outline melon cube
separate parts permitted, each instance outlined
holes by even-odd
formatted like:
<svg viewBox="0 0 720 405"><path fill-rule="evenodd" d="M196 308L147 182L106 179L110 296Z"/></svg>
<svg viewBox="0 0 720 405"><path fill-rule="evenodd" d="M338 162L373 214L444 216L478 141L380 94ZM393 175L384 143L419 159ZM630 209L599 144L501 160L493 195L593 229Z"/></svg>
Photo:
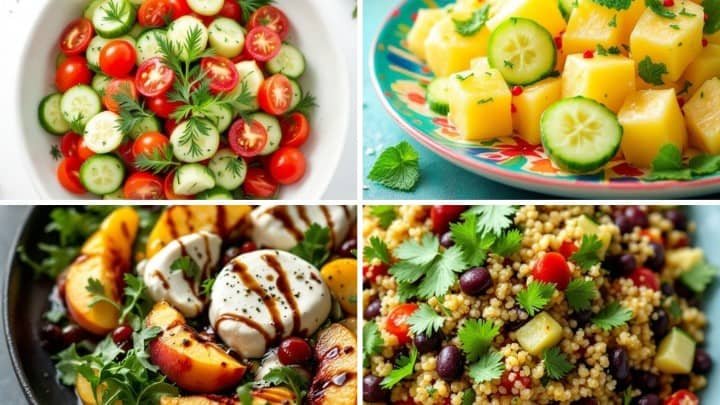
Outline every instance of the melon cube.
<svg viewBox="0 0 720 405"><path fill-rule="evenodd" d="M511 17L519 17L531 19L535 21L544 27L555 37L565 30L566 23L560 12L556 2L552 0L507 0L503 2L498 2L491 10L491 16L486 25L492 30Z"/></svg>
<svg viewBox="0 0 720 405"><path fill-rule="evenodd" d="M616 113L619 110L627 96L635 91L635 66L633 61L626 57L618 55L601 56L597 55L591 58L585 58L580 54L574 54L567 57L564 71L562 75L562 92L563 98L581 96L593 99L603 104Z"/></svg>
<svg viewBox="0 0 720 405"><path fill-rule="evenodd" d="M522 94L513 97L513 104L517 108L513 116L513 127L516 133L528 142L535 145L540 144L540 118L544 111L553 103L561 98L562 88L562 83L560 78L549 78L524 88Z"/></svg>
<svg viewBox="0 0 720 405"><path fill-rule="evenodd" d="M696 147L710 154L720 154L720 107L720 78L714 78L705 82L696 92L683 108L690 135L691 144Z"/></svg>
<svg viewBox="0 0 720 405"><path fill-rule="evenodd" d="M701 85L711 78L720 76L720 45L714 44L709 44L702 51L698 57L688 66L684 73L683 77L687 85L688 94L692 96Z"/></svg>
<svg viewBox="0 0 720 405"><path fill-rule="evenodd" d="M640 168L649 168L663 145L672 144L682 150L687 142L687 133L681 111L677 101L675 89L666 89L664 90L643 90L635 92L628 97L618 115L618 119L624 130L621 149L627 161Z"/></svg>
<svg viewBox="0 0 720 405"><path fill-rule="evenodd" d="M678 81L686 67L695 59L702 50L703 23L703 7L687 0L680 0L667 9L675 13L675 18L670 19L662 17L649 9L644 12L631 34L630 43L633 58L638 64L638 69L641 77L650 82L652 75L648 74L652 63L658 70L663 69L667 72L661 76L663 81ZM679 13L685 8L684 14Z"/></svg>
<svg viewBox="0 0 720 405"><path fill-rule="evenodd" d="M606 48L616 47L620 50L623 39L622 36L621 13L617 10L605 7L591 0L580 0L577 7L573 12L568 22L567 29L563 37L562 50L567 54L582 53L587 50L595 50L598 44Z"/></svg>
<svg viewBox="0 0 720 405"><path fill-rule="evenodd" d="M495 69L489 69L485 71L466 71L451 76L448 86L449 104L449 117L456 127L461 136L466 140L477 141L487 140L512 134L511 92L499 71Z"/></svg>
<svg viewBox="0 0 720 405"><path fill-rule="evenodd" d="M417 12L417 18L407 36L407 46L410 51L424 61L426 59L425 50L425 42L433 26L443 18L448 13L442 9L422 9Z"/></svg>
<svg viewBox="0 0 720 405"><path fill-rule="evenodd" d="M470 63L474 58L487 55L487 49L490 32L486 26L471 36L463 36L457 33L454 20L465 20L472 17L470 13L452 13L444 17L430 30L430 34L425 42L425 54L428 65L436 76L444 77L454 73L466 70L470 67Z"/></svg>

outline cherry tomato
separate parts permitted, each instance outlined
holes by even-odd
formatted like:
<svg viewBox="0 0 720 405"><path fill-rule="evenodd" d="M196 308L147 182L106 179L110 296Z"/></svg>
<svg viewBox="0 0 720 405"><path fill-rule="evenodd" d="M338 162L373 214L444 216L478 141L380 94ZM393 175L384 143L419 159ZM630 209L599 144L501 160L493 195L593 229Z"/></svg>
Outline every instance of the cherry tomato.
<svg viewBox="0 0 720 405"><path fill-rule="evenodd" d="M135 156L146 155L152 155L157 150L162 151L169 143L169 138L159 132L148 132L142 134L134 141L132 149Z"/></svg>
<svg viewBox="0 0 720 405"><path fill-rule="evenodd" d="M258 66L261 70L266 70L266 62L258 61L248 52L247 47L245 47L241 53L241 54L231 59L235 64L245 61L254 61Z"/></svg>
<svg viewBox="0 0 720 405"><path fill-rule="evenodd" d="M285 117L281 121L282 136L281 145L282 146L300 147L306 143L309 137L310 129L309 123L305 115L299 112L294 112Z"/></svg>
<svg viewBox="0 0 720 405"><path fill-rule="evenodd" d="M63 156L67 158L78 158L78 146L82 139L82 136L73 132L69 132L61 137L60 144L60 150Z"/></svg>
<svg viewBox="0 0 720 405"><path fill-rule="evenodd" d="M136 172L129 176L124 185L123 190L125 198L133 200L156 200L163 199L164 195L163 190L163 182L159 177L147 172Z"/></svg>
<svg viewBox="0 0 720 405"><path fill-rule="evenodd" d="M66 27L61 36L60 43L60 48L65 55L72 56L83 54L87 49L90 42L94 34L93 24L87 19L81 18L72 22Z"/></svg>
<svg viewBox="0 0 720 405"><path fill-rule="evenodd" d="M629 276L635 285L639 287L643 286L651 289L657 291L660 287L660 283L657 274L651 270L643 267L637 267Z"/></svg>
<svg viewBox="0 0 720 405"><path fill-rule="evenodd" d="M526 389L531 387L532 382L530 377L520 375L517 371L508 370L503 373L501 380L501 385L506 391L502 394L508 394L519 395L520 391L524 388Z"/></svg>
<svg viewBox="0 0 720 405"><path fill-rule="evenodd" d="M135 47L126 40L111 40L111 41L104 45L100 52L99 64L102 72L111 77L120 78L127 76L131 72L135 65L137 58Z"/></svg>
<svg viewBox="0 0 720 405"><path fill-rule="evenodd" d="M216 16L208 16L202 15L195 13L191 14L196 18L200 20L206 27L209 27L216 18Z"/></svg>
<svg viewBox="0 0 720 405"><path fill-rule="evenodd" d="M381 263L374 265L363 265L363 279L373 282L379 277L388 275L388 267L385 263Z"/></svg>
<svg viewBox="0 0 720 405"><path fill-rule="evenodd" d="M192 14L192 11L188 5L186 0L168 0L172 8L172 19L175 20L183 16Z"/></svg>
<svg viewBox="0 0 720 405"><path fill-rule="evenodd" d="M242 10L237 0L225 0L222 8L219 14L220 16L232 19L237 21L241 20L242 16Z"/></svg>
<svg viewBox="0 0 720 405"><path fill-rule="evenodd" d="M135 155L133 152L133 141L128 141L121 144L118 148L116 152L124 162L129 169L134 170L135 162Z"/></svg>
<svg viewBox="0 0 720 405"><path fill-rule="evenodd" d="M699 405L699 400L697 396L692 392L688 390L684 389L673 393L670 397L665 400L664 405Z"/></svg>
<svg viewBox="0 0 720 405"><path fill-rule="evenodd" d="M83 139L82 138L78 144L77 152L78 156L78 158L83 162L96 153L92 151L92 150L88 148Z"/></svg>
<svg viewBox="0 0 720 405"><path fill-rule="evenodd" d="M253 157L258 155L265 147L268 140L268 136L265 127L259 122L254 120L249 123L242 119L238 119L231 127L229 131L228 138L231 149L238 155L244 157Z"/></svg>
<svg viewBox="0 0 720 405"><path fill-rule="evenodd" d="M179 195L174 192L174 188L173 184L175 176L175 171L172 171L165 176L163 183L163 188L164 194L166 199L171 200L188 200L194 198L191 196L185 196Z"/></svg>
<svg viewBox="0 0 720 405"><path fill-rule="evenodd" d="M558 250L558 251L561 255L567 259L569 259L573 254L579 250L578 246L573 242L565 239Z"/></svg>
<svg viewBox="0 0 720 405"><path fill-rule="evenodd" d="M212 57L207 57L202 59L201 63L201 67L206 76L210 81L210 89L216 93L233 91L239 82L239 74L235 66L231 60L227 58L219 56L214 56Z"/></svg>
<svg viewBox="0 0 720 405"><path fill-rule="evenodd" d="M307 165L305 156L299 149L292 147L282 147L272 154L268 167L271 175L277 182L284 185L288 185L296 183L303 178L306 172Z"/></svg>
<svg viewBox="0 0 720 405"><path fill-rule="evenodd" d="M272 115L281 115L285 113L289 110L293 95L292 85L287 77L281 74L275 74L263 82L259 90L258 97L258 102L261 109Z"/></svg>
<svg viewBox="0 0 720 405"><path fill-rule="evenodd" d="M454 205L437 205L432 207L430 213L433 233L437 235L442 235L448 231L451 222L455 222L463 212L467 210L467 207Z"/></svg>
<svg viewBox="0 0 720 405"><path fill-rule="evenodd" d="M555 284L558 289L565 290L571 279L571 273L566 260L560 253L552 252L547 253L536 263L532 273L533 277L538 281Z"/></svg>
<svg viewBox="0 0 720 405"><path fill-rule="evenodd" d="M121 109L115 97L120 94L124 94L137 101L138 96L134 82L130 79L112 79L108 84L106 88L102 99L103 103L108 110L117 113L119 113Z"/></svg>
<svg viewBox="0 0 720 405"><path fill-rule="evenodd" d="M248 23L248 29L251 30L260 26L267 28L278 34L281 40L286 39L290 28L290 24L286 14L276 7L269 5L258 8L252 15Z"/></svg>
<svg viewBox="0 0 720 405"><path fill-rule="evenodd" d="M61 185L69 192L80 195L86 192L85 188L79 178L79 173L82 162L76 158L64 158L60 163L57 169L57 178Z"/></svg>
<svg viewBox="0 0 720 405"><path fill-rule="evenodd" d="M311 347L306 340L295 337L289 337L281 342L278 349L278 357L280 362L285 365L301 365L310 361L314 355Z"/></svg>
<svg viewBox="0 0 720 405"><path fill-rule="evenodd" d="M155 97L166 92L172 87L175 76L173 71L163 63L162 58L156 57L147 60L140 65L136 73L135 82L137 89L143 96L150 97Z"/></svg>
<svg viewBox="0 0 720 405"><path fill-rule="evenodd" d="M279 35L273 31L265 27L260 26L254 28L247 34L245 46L251 56L256 60L266 62L275 57L279 53L282 41Z"/></svg>
<svg viewBox="0 0 720 405"><path fill-rule="evenodd" d="M183 104L179 102L175 102L168 100L166 92L155 97L151 97L147 99L147 104L148 108L161 118L168 119L175 110Z"/></svg>
<svg viewBox="0 0 720 405"><path fill-rule="evenodd" d="M164 124L165 133L168 134L172 134L175 129L179 124L177 121L171 119L167 119Z"/></svg>
<svg viewBox="0 0 720 405"><path fill-rule="evenodd" d="M173 17L173 6L171 5L169 0L144 0L137 13L139 24L145 27L161 27L165 25L167 21Z"/></svg>
<svg viewBox="0 0 720 405"><path fill-rule="evenodd" d="M385 327L388 332L396 336L400 345L407 343L411 340L410 331L410 326L407 319L418 309L418 305L413 303L407 303L405 304L401 304L392 309L386 321Z"/></svg>
<svg viewBox="0 0 720 405"><path fill-rule="evenodd" d="M56 71L55 84L58 90L62 93L77 85L83 84L88 85L91 83L92 77L92 73L88 66L85 58L80 56L71 56L61 62Z"/></svg>
<svg viewBox="0 0 720 405"><path fill-rule="evenodd" d="M265 199L273 197L276 193L278 189L278 184L275 182L267 171L258 167L248 168L246 180L243 184L243 190L248 196L256 198L263 198Z"/></svg>

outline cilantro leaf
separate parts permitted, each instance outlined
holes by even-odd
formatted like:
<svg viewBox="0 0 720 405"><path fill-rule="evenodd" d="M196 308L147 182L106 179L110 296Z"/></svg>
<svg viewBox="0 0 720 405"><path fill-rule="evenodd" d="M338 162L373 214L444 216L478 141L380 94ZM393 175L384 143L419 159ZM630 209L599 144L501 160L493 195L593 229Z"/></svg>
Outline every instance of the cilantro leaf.
<svg viewBox="0 0 720 405"><path fill-rule="evenodd" d="M307 391L309 384L309 379L304 373L298 372L295 368L287 366L275 368L263 377L263 381L274 386L280 385L285 386L291 389L295 395L295 403L299 405L303 403L303 399L307 393Z"/></svg>
<svg viewBox="0 0 720 405"><path fill-rule="evenodd" d="M418 287L416 284L409 282L404 282L398 281L397 286L397 290L398 298L401 302L405 302L414 297L418 296Z"/></svg>
<svg viewBox="0 0 720 405"><path fill-rule="evenodd" d="M705 34L713 34L720 31L720 0L704 0L702 3L703 8L705 13L708 17L707 21L705 21L704 30Z"/></svg>
<svg viewBox="0 0 720 405"><path fill-rule="evenodd" d="M512 218L517 210L516 207L504 205L492 205L488 206L477 206L470 209L463 214L464 216L473 215L478 215L478 232L482 233L489 232L498 235L503 231L511 226L513 222Z"/></svg>
<svg viewBox="0 0 720 405"><path fill-rule="evenodd" d="M389 375L385 377L381 383L381 386L386 389L390 389L404 379L412 375L414 371L414 367L417 359L418 353L417 349L413 344L409 356L401 356L397 361L396 365L397 367L391 371Z"/></svg>
<svg viewBox="0 0 720 405"><path fill-rule="evenodd" d="M409 240L404 242L395 249L394 254L398 259L407 261L413 264L420 265L425 265L431 263L439 254L438 250L440 246L438 238L431 234L427 233L422 238L420 242L413 240Z"/></svg>
<svg viewBox="0 0 720 405"><path fill-rule="evenodd" d="M689 162L689 167L695 175L703 175L715 173L720 170L720 155L713 155L701 154L692 158Z"/></svg>
<svg viewBox="0 0 720 405"><path fill-rule="evenodd" d="M383 240L378 237L374 236L369 239L369 246L365 246L363 250L363 255L366 261L369 262L376 258L380 260L383 263L387 264L391 264L391 257L387 246Z"/></svg>
<svg viewBox="0 0 720 405"><path fill-rule="evenodd" d="M638 73L641 78L647 83L655 85L663 85L664 83L662 76L668 73L667 66L661 62L657 63L653 63L652 59L647 55L638 65Z"/></svg>
<svg viewBox="0 0 720 405"><path fill-rule="evenodd" d="M377 182L386 187L403 191L408 191L412 190L420 179L419 164L419 154L408 142L404 141L397 145L390 147L383 151L374 164L369 174L368 178L373 181Z"/></svg>
<svg viewBox="0 0 720 405"><path fill-rule="evenodd" d="M136 331L142 326L142 321L149 312L154 302L147 292L146 287L142 279L131 273L125 273L124 278L125 285L124 292L124 303L119 320L119 324L124 324L128 319Z"/></svg>
<svg viewBox="0 0 720 405"><path fill-rule="evenodd" d="M549 302L556 290L554 284L535 281L532 281L528 286L518 293L516 299L518 302L529 315L532 316L541 311Z"/></svg>
<svg viewBox="0 0 720 405"><path fill-rule="evenodd" d="M573 310L578 311L590 309L592 300L598 296L598 292L593 281L589 280L573 279L568 285L565 291L565 295L569 305Z"/></svg>
<svg viewBox="0 0 720 405"><path fill-rule="evenodd" d="M363 326L363 333L362 337L363 341L363 362L366 368L369 366L370 356L381 352L384 343L377 324L373 321L368 321Z"/></svg>
<svg viewBox="0 0 720 405"><path fill-rule="evenodd" d="M469 266L478 266L484 264L486 259L488 250L495 241L495 237L491 234L482 234L478 233L478 227L477 223L478 217L474 215L465 216L463 223L454 223L450 225L450 229L454 242L459 246L463 253L464 258Z"/></svg>
<svg viewBox="0 0 720 405"><path fill-rule="evenodd" d="M597 235L594 234L590 235L584 235L579 249L568 258L578 265L582 269L587 271L594 265L600 263L599 251L603 248L602 242L598 239Z"/></svg>
<svg viewBox="0 0 720 405"><path fill-rule="evenodd" d="M593 0L594 2L607 8L619 10L626 10L630 7L632 0Z"/></svg>
<svg viewBox="0 0 720 405"><path fill-rule="evenodd" d="M453 246L445 251L437 263L437 265L430 269L428 273L421 283L418 288L418 295L423 298L429 298L433 296L442 296L454 285L458 278L456 273L461 272L468 268L468 264L464 261L462 252L459 247Z"/></svg>
<svg viewBox="0 0 720 405"><path fill-rule="evenodd" d="M467 389L463 392L462 401L462 405L473 405L474 403L476 398L476 394L474 390L470 388L471 389Z"/></svg>
<svg viewBox="0 0 720 405"><path fill-rule="evenodd" d="M707 287L712 283L718 273L718 269L715 267L707 263L699 263L695 265L688 271L681 274L680 279L682 283L694 292L698 294L704 292Z"/></svg>
<svg viewBox="0 0 720 405"><path fill-rule="evenodd" d="M482 319L471 319L466 321L458 331L458 335L463 351L467 354L468 361L472 362L476 361L490 349L493 340L499 333L500 327L493 322Z"/></svg>
<svg viewBox="0 0 720 405"><path fill-rule="evenodd" d="M663 2L660 0L645 0L645 5L649 8L657 15L664 18L671 19L675 19L676 15L673 11L668 8L664 6Z"/></svg>
<svg viewBox="0 0 720 405"><path fill-rule="evenodd" d="M546 350L543 352L542 356L546 374L550 378L556 380L561 379L571 371L575 367L566 358L557 346Z"/></svg>
<svg viewBox="0 0 720 405"><path fill-rule="evenodd" d="M399 282L408 283L415 283L426 274L430 265L419 265L404 261L394 265L389 269L389 273Z"/></svg>
<svg viewBox="0 0 720 405"><path fill-rule="evenodd" d="M649 180L689 180L692 176L690 169L684 167L680 149L676 146L672 144L667 144L662 146L658 154L651 164L652 170L645 178Z"/></svg>
<svg viewBox="0 0 720 405"><path fill-rule="evenodd" d="M419 307L408 319L408 323L410 326L410 330L413 334L418 335L422 334L426 336L432 336L437 331L441 329L444 323L444 317L435 312L430 305L422 302Z"/></svg>
<svg viewBox="0 0 720 405"><path fill-rule="evenodd" d="M476 383L480 383L500 378L505 369L505 367L502 354L494 350L490 350L479 358L477 362L471 365L470 365L468 374Z"/></svg>
<svg viewBox="0 0 720 405"><path fill-rule="evenodd" d="M241 405L252 405L253 398L252 397L252 390L255 383L251 381L237 387L236 394L239 400Z"/></svg>
<svg viewBox="0 0 720 405"><path fill-rule="evenodd" d="M481 8L473 12L470 18L466 20L457 20L453 19L453 24L454 22L456 32L462 36L468 37L475 34L484 27L489 17L489 5L486 5Z"/></svg>
<svg viewBox="0 0 720 405"><path fill-rule="evenodd" d="M385 229L397 218L397 214L395 206L385 205L379 205L370 207L370 213L377 218L381 227Z"/></svg>
<svg viewBox="0 0 720 405"><path fill-rule="evenodd" d="M505 233L499 238L496 241L492 248L493 253L504 257L508 257L517 252L521 248L523 236L519 230L513 229Z"/></svg>
<svg viewBox="0 0 720 405"><path fill-rule="evenodd" d="M328 228L322 227L314 222L305 232L303 240L290 250L290 252L304 259L318 268L329 258L330 254L329 248L330 238L330 232Z"/></svg>
<svg viewBox="0 0 720 405"><path fill-rule="evenodd" d="M623 325L632 318L633 314L632 311L624 307L616 301L612 301L591 319L592 323L604 331L608 331L616 327Z"/></svg>

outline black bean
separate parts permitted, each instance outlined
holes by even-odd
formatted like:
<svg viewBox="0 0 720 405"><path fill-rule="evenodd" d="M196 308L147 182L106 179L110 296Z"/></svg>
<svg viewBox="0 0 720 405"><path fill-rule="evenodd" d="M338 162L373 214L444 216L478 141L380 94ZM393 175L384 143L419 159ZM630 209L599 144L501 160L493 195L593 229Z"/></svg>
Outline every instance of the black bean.
<svg viewBox="0 0 720 405"><path fill-rule="evenodd" d="M660 388L660 383L659 376L653 373L643 370L635 369L631 371L632 381L632 385L637 388L644 392L649 393L658 392Z"/></svg>
<svg viewBox="0 0 720 405"><path fill-rule="evenodd" d="M580 310L582 311L577 311L573 312L572 317L574 319L577 321L578 327L582 327L586 325L591 319L593 315L592 311L590 310Z"/></svg>
<svg viewBox="0 0 720 405"><path fill-rule="evenodd" d="M650 317L650 326L653 333L655 339L659 340L666 336L670 329L670 320L668 315L666 311L661 308L657 308L654 312Z"/></svg>
<svg viewBox="0 0 720 405"><path fill-rule="evenodd" d="M378 297L374 297L368 304L364 311L364 316L367 321L373 319L379 315L381 311L381 303Z"/></svg>
<svg viewBox="0 0 720 405"><path fill-rule="evenodd" d="M693 371L698 374L704 375L709 373L712 368L713 363L712 359L704 349L696 348L693 366Z"/></svg>
<svg viewBox="0 0 720 405"><path fill-rule="evenodd" d="M634 404L639 405L660 405L661 401L658 395L653 393L649 393L651 394L645 394L635 399Z"/></svg>
<svg viewBox="0 0 720 405"><path fill-rule="evenodd" d="M661 271L665 265L665 251L664 247L660 244L655 242L651 242L650 245L653 251L653 255L647 258L645 262L645 266L657 272Z"/></svg>
<svg viewBox="0 0 720 405"><path fill-rule="evenodd" d="M436 351L441 346L443 339L443 334L439 331L429 336L424 335L426 334L419 334L414 337L414 343L420 354Z"/></svg>
<svg viewBox="0 0 720 405"><path fill-rule="evenodd" d="M382 378L374 375L366 375L363 379L363 400L366 402L385 402L389 397L389 391L382 388L381 384Z"/></svg>
<svg viewBox="0 0 720 405"><path fill-rule="evenodd" d="M602 266L609 271L611 276L615 278L626 277L638 266L634 255L630 254L623 254L621 255L614 255L608 256Z"/></svg>
<svg viewBox="0 0 720 405"><path fill-rule="evenodd" d="M649 223L647 214L644 210L637 206L627 206L624 210L624 216L628 218L631 222L634 227L636 226L644 229L648 227Z"/></svg>
<svg viewBox="0 0 720 405"><path fill-rule="evenodd" d="M483 293L492 286L493 282L489 271L483 267L477 267L469 270L462 274L460 278L460 286L463 293L472 296L477 296Z"/></svg>
<svg viewBox="0 0 720 405"><path fill-rule="evenodd" d="M440 240L440 243L443 247L448 248L452 247L455 243L452 237L452 233L451 232L447 232L442 235L442 236Z"/></svg>
<svg viewBox="0 0 720 405"><path fill-rule="evenodd" d="M338 254L342 257L351 258L356 257L357 245L357 240L354 238L349 239L342 244L338 250Z"/></svg>
<svg viewBox="0 0 720 405"><path fill-rule="evenodd" d="M683 231L687 229L687 218L685 214L681 211L676 209L672 209L667 211L666 211L665 215L666 219L670 220L672 222L674 229Z"/></svg>
<svg viewBox="0 0 720 405"><path fill-rule="evenodd" d="M685 374L677 374L679 375L675 375L673 381L672 385L673 391L684 389L688 389L690 385L690 379L689 375Z"/></svg>
<svg viewBox="0 0 720 405"><path fill-rule="evenodd" d="M452 381L457 379L463 374L464 366L464 356L460 350L455 346L450 345L442 348L439 353L437 359L437 371L439 376L446 381Z"/></svg>
<svg viewBox="0 0 720 405"><path fill-rule="evenodd" d="M661 291L664 296L669 297L675 294L675 290L671 284L667 282L663 282L661 285Z"/></svg>
<svg viewBox="0 0 720 405"><path fill-rule="evenodd" d="M619 347L610 350L609 354L610 368L610 374L618 381L622 381L627 380L630 376L629 357L625 349Z"/></svg>
<svg viewBox="0 0 720 405"><path fill-rule="evenodd" d="M619 228L621 234L625 234L633 232L633 224L631 220L626 217L622 214L615 215L614 224Z"/></svg>

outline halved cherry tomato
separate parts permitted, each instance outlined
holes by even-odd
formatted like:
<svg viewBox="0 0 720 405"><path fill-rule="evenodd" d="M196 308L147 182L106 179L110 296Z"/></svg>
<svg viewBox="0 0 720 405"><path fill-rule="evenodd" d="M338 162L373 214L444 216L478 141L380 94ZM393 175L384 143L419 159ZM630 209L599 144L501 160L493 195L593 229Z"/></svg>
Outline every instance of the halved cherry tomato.
<svg viewBox="0 0 720 405"><path fill-rule="evenodd" d="M172 171L165 176L163 183L163 189L166 199L171 200L189 200L195 198L192 196L185 196L179 195L174 192L174 188L173 184L175 176L175 171Z"/></svg>
<svg viewBox="0 0 720 405"><path fill-rule="evenodd" d="M264 62L266 62L275 57L279 53L282 41L279 35L266 27L259 26L254 28L247 34L245 46L251 56L255 59Z"/></svg>
<svg viewBox="0 0 720 405"><path fill-rule="evenodd" d="M272 178L269 173L263 169L258 167L248 168L246 180L243 184L243 190L249 197L258 198L272 198L277 193L278 185Z"/></svg>
<svg viewBox="0 0 720 405"><path fill-rule="evenodd" d="M71 56L64 60L58 67L56 71L55 84L58 90L62 93L77 85L83 84L88 85L92 79L92 73L89 68L86 59L80 56Z"/></svg>
<svg viewBox="0 0 720 405"><path fill-rule="evenodd" d="M292 86L288 78L281 74L275 74L263 82L259 90L258 97L258 103L262 110L272 115L281 115L285 113L289 110L292 99Z"/></svg>
<svg viewBox="0 0 720 405"><path fill-rule="evenodd" d="M372 265L363 265L363 276L364 280L369 280L367 281L375 282L378 277L383 277L388 275L389 266L384 263L380 263Z"/></svg>
<svg viewBox="0 0 720 405"><path fill-rule="evenodd" d="M237 155L248 158L256 156L265 148L268 140L268 136L264 126L260 122L256 121L247 122L243 119L238 119L231 127L228 136L228 140L231 148Z"/></svg>
<svg viewBox="0 0 720 405"><path fill-rule="evenodd" d="M159 177L147 172L136 172L129 176L124 185L123 190L125 198L135 200L156 200L163 199L164 195L163 190L163 182Z"/></svg>
<svg viewBox="0 0 720 405"><path fill-rule="evenodd" d="M287 185L296 183L303 178L306 172L307 164L304 154L297 148L293 147L282 147L272 154L268 167L271 175L279 184Z"/></svg>
<svg viewBox="0 0 720 405"><path fill-rule="evenodd" d="M215 56L211 57L202 58L201 64L201 68L210 81L210 89L216 93L232 91L237 85L239 81L239 74L235 66L231 60L227 58L219 56Z"/></svg>
<svg viewBox="0 0 720 405"><path fill-rule="evenodd" d="M72 56L79 55L85 52L94 34L93 24L87 19L81 18L72 22L66 27L61 36L60 43L60 48L65 55Z"/></svg>
<svg viewBox="0 0 720 405"><path fill-rule="evenodd" d="M130 79L112 79L108 84L102 99L103 103L108 110L117 113L119 113L121 109L119 104L115 98L120 94L124 94L133 99L133 100L137 100L138 97L134 82Z"/></svg>
<svg viewBox="0 0 720 405"><path fill-rule="evenodd" d="M265 27L273 31L278 34L281 40L285 40L289 32L290 26L289 20L283 11L271 5L267 5L259 8L252 15L248 23L248 29L251 30L259 26Z"/></svg>
<svg viewBox="0 0 720 405"><path fill-rule="evenodd" d="M388 316L385 326L386 330L397 338L400 345L407 343L411 340L410 331L410 326L408 322L409 317L418 309L418 305L413 303L407 303L405 304L401 304L392 309Z"/></svg>
<svg viewBox="0 0 720 405"><path fill-rule="evenodd" d="M146 132L136 138L133 144L132 151L135 156L146 155L152 155L157 150L162 151L169 143L168 137L163 134L156 132Z"/></svg>
<svg viewBox="0 0 720 405"><path fill-rule="evenodd" d="M664 405L699 405L699 400L697 396L692 392L688 390L684 389L676 392L672 394L669 398L665 400Z"/></svg>
<svg viewBox="0 0 720 405"><path fill-rule="evenodd" d="M135 169L135 155L133 152L133 141L126 141L119 146L116 152L124 162L126 166L132 171L136 170Z"/></svg>
<svg viewBox="0 0 720 405"><path fill-rule="evenodd" d="M88 148L83 139L82 138L78 144L78 151L77 149L78 158L83 162L96 153L92 151L92 150Z"/></svg>
<svg viewBox="0 0 720 405"><path fill-rule="evenodd" d="M69 132L61 137L60 144L60 150L63 156L67 158L78 158L78 146L82 139L82 136L73 132Z"/></svg>
<svg viewBox="0 0 720 405"><path fill-rule="evenodd" d="M186 0L169 0L170 4L172 8L172 19L175 20L183 16L192 14L192 11L188 5Z"/></svg>
<svg viewBox="0 0 720 405"><path fill-rule="evenodd" d="M559 290L565 290L571 279L571 273L566 260L560 253L554 252L549 252L539 259L532 272L533 277L538 281L555 284Z"/></svg>
<svg viewBox="0 0 720 405"><path fill-rule="evenodd" d="M79 173L82 163L79 159L70 157L71 158L64 158L60 163L57 169L57 178L61 185L69 192L80 195L86 192L85 188L79 178Z"/></svg>
<svg viewBox="0 0 720 405"><path fill-rule="evenodd" d="M111 41L104 45L100 52L99 62L101 70L107 75L111 77L119 78L127 76L135 66L137 59L137 55L134 46L127 41L118 39Z"/></svg>
<svg viewBox="0 0 720 405"><path fill-rule="evenodd" d="M165 133L171 135L175 129L179 124L177 121L171 119L167 119L164 124Z"/></svg>
<svg viewBox="0 0 720 405"><path fill-rule="evenodd" d="M433 234L441 235L448 231L451 223L456 221L464 211L468 210L466 206L458 205L436 205L431 208L430 213Z"/></svg>
<svg viewBox="0 0 720 405"><path fill-rule="evenodd" d="M138 11L138 20L140 25L146 27L163 27L173 16L173 6L171 5L169 0L144 0Z"/></svg>
<svg viewBox="0 0 720 405"><path fill-rule="evenodd" d="M635 285L639 287L643 286L651 289L657 291L660 289L660 283L657 274L651 270L643 267L637 267L629 276Z"/></svg>
<svg viewBox="0 0 720 405"><path fill-rule="evenodd" d="M501 386L505 388L505 394L510 395L519 395L520 391L524 388L530 388L532 384L532 380L527 376L522 376L519 371L510 370L506 370L503 374L501 378Z"/></svg>
<svg viewBox="0 0 720 405"><path fill-rule="evenodd" d="M163 93L155 97L151 97L147 99L147 104L148 108L161 118L168 119L175 110L182 105L182 103L170 101L167 97L167 93Z"/></svg>
<svg viewBox="0 0 720 405"><path fill-rule="evenodd" d="M237 21L241 20L242 16L242 10L237 0L225 0L222 8L219 14L220 16L232 19Z"/></svg>
<svg viewBox="0 0 720 405"><path fill-rule="evenodd" d="M309 123L305 115L299 112L294 112L285 117L281 121L282 137L281 146L285 146L300 147L306 143L308 139L310 130Z"/></svg>
<svg viewBox="0 0 720 405"><path fill-rule="evenodd" d="M175 76L173 71L163 63L162 58L156 57L147 60L140 65L136 73L135 82L137 89L141 94L147 97L154 97L166 92L172 87Z"/></svg>
<svg viewBox="0 0 720 405"><path fill-rule="evenodd" d="M557 252L567 259L569 259L573 254L579 250L577 244L569 240L564 240Z"/></svg>

